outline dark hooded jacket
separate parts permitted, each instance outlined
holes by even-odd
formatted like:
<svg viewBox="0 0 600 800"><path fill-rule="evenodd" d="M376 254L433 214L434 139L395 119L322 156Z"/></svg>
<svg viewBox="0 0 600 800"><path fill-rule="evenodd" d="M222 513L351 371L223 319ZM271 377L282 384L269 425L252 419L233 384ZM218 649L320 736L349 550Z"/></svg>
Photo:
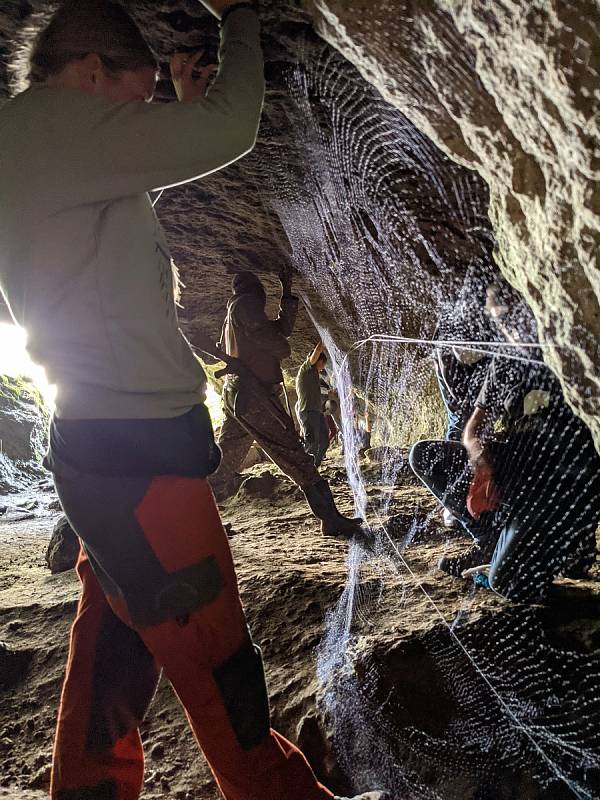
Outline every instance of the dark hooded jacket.
<svg viewBox="0 0 600 800"><path fill-rule="evenodd" d="M272 386L281 383L283 379L280 362L291 354L291 349L287 339L292 333L296 318L298 306L298 299L290 295L281 297L278 318L270 321L265 313L266 295L260 280L251 272L242 272L233 277L232 287L234 293L228 302L223 334L223 342L227 354L239 358L263 384Z"/></svg>

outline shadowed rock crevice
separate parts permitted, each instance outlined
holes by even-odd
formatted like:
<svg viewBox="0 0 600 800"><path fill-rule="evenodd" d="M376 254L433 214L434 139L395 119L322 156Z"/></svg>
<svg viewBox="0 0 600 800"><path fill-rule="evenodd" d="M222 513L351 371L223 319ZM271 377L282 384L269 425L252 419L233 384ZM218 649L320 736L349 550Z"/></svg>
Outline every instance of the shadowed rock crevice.
<svg viewBox="0 0 600 800"><path fill-rule="evenodd" d="M34 654L32 650L22 649L20 650L11 648L4 643L0 641L0 691L5 691L10 689L25 678L29 666Z"/></svg>

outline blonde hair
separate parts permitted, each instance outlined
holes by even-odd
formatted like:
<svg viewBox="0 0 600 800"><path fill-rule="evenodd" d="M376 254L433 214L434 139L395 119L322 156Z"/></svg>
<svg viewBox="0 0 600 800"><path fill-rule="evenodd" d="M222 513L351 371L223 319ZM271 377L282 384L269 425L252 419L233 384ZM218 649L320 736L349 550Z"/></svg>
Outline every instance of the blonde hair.
<svg viewBox="0 0 600 800"><path fill-rule="evenodd" d="M32 15L20 35L20 41L12 63L13 91L21 91L30 85L43 83L60 72L69 63L83 58L90 53L98 54L106 71L116 73L126 70L136 70L146 67L157 68L157 60L136 23L124 7L112 0L65 0L61 3L52 5L44 12Z"/></svg>

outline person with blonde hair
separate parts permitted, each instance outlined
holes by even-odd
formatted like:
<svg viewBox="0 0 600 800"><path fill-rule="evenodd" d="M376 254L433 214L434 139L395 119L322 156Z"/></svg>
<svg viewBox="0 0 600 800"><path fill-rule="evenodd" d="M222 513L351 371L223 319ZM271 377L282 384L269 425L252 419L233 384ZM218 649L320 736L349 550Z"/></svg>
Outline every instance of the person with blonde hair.
<svg viewBox="0 0 600 800"><path fill-rule="evenodd" d="M260 117L264 87L257 12L251 3L232 0L202 0L221 23L218 74L207 93L208 71L199 69L199 56L175 55L170 65L179 103L150 104L157 79L157 61L129 13L111 0L66 0L33 42L29 60L29 86L0 111L0 286L16 322L27 330L29 352L58 387L47 458L64 511L83 544L77 567L83 591L72 631L55 741L50 792L54 800L137 800L143 781L143 755L139 725L155 691L161 668L173 685L223 795L230 800L324 800L333 794L317 781L302 752L271 728L261 653L250 637L240 599L230 550L206 476L216 469L220 456L205 405L200 401L206 377L179 327L168 247L147 192L195 180L232 162L253 149Z"/></svg>

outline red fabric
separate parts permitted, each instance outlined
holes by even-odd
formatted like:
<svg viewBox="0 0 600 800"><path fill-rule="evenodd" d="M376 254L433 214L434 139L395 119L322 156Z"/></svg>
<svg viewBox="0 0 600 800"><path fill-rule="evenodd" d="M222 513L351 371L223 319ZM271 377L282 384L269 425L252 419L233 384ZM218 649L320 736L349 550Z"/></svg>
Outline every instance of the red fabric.
<svg viewBox="0 0 600 800"><path fill-rule="evenodd" d="M226 800L327 800L334 795L317 781L302 752L273 729L258 745L246 751L238 743L212 672L248 641L248 630L240 599L229 544L206 480L164 477L154 479L135 513L155 556L170 573L212 555L216 559L225 584L215 600L194 610L185 622L172 620L136 629L144 644L171 682L185 710L191 726ZM97 648L108 644L97 639L101 618L109 602L112 610L126 625L130 620L120 601L104 596L86 557L82 556L77 569L82 583L82 596L72 631L69 660L61 702L53 762L51 797L56 797L59 790L93 786L104 781L114 781L118 786L117 800L138 800L143 778L143 752L137 727L105 753L88 753L85 746L90 704L92 669ZM121 704L116 717L128 718L127 697L115 696L114 703Z"/></svg>
<svg viewBox="0 0 600 800"><path fill-rule="evenodd" d="M479 519L482 513L497 509L500 502L500 496L499 491L494 482L492 470L488 464L479 464L476 468L468 491L466 504L468 511L475 520Z"/></svg>
<svg viewBox="0 0 600 800"><path fill-rule="evenodd" d="M50 792L51 797L55 797L60 789L72 790L82 786L92 786L107 781L114 781L118 788L115 800L137 800L143 783L144 757L139 731L136 727L116 743L110 751L99 753L92 753L87 750L86 743L92 692L92 677L99 629L108 605L105 597L85 555L82 550L77 566L77 572L83 586L76 616L71 632L68 663L61 697L53 756Z"/></svg>

